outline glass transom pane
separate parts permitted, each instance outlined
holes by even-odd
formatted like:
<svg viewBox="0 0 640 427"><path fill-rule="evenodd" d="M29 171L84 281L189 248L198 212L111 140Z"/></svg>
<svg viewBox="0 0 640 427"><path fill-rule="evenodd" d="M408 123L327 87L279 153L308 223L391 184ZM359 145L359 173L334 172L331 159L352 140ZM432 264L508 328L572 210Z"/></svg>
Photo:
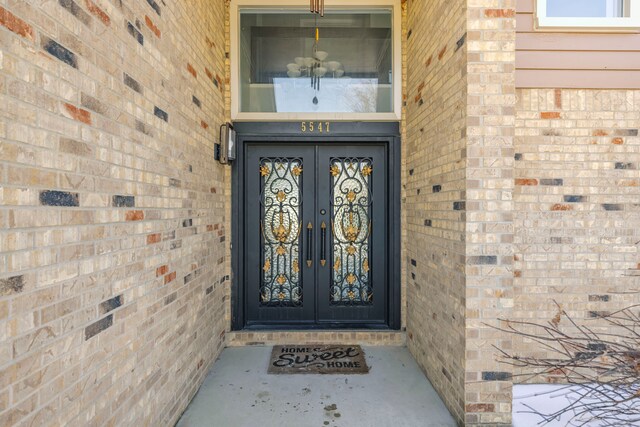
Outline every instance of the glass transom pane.
<svg viewBox="0 0 640 427"><path fill-rule="evenodd" d="M393 113L392 64L392 9L381 9L374 11L326 11L325 17L316 17L308 12L283 12L247 10L240 13L240 112L257 113ZM316 24L318 29L318 40L316 43Z"/></svg>
<svg viewBox="0 0 640 427"><path fill-rule="evenodd" d="M626 16L625 11L625 0L547 0L547 16L550 17L586 18L591 17L613 18Z"/></svg>

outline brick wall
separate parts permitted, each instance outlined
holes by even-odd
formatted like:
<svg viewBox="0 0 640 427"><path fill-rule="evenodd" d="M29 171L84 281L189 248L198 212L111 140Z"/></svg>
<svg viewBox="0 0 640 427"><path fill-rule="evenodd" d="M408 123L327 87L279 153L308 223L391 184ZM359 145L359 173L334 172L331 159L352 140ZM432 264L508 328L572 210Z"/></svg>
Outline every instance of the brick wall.
<svg viewBox="0 0 640 427"><path fill-rule="evenodd" d="M513 307L513 216L515 93L515 0L469 0L467 4L468 30L468 73L466 201L465 209L466 217L466 358L465 417L466 425L511 425L511 373L509 367L497 362L495 348L511 349L511 337L498 332L493 326L497 326L500 318L510 318Z"/></svg>
<svg viewBox="0 0 640 427"><path fill-rule="evenodd" d="M407 80L405 157L407 173L405 179L405 207L408 237L405 241L408 268L407 329L409 347L458 421L467 425L508 425L511 421L511 372L496 362L494 346L510 349L512 340L492 328L500 317L509 317L513 306L513 209L512 194L513 190L515 103L514 65L515 57L515 2L511 0L449 2L408 2L407 43Z"/></svg>
<svg viewBox="0 0 640 427"><path fill-rule="evenodd" d="M556 301L579 322L599 331L598 316L640 302L637 291L640 287L640 145L640 90L588 90L518 89L518 97L515 147L516 173L514 199L515 205L515 306L513 314L514 319L542 322L549 322L557 313ZM518 338L514 343L515 353L545 357L548 353ZM568 327L566 319L560 322L560 327Z"/></svg>
<svg viewBox="0 0 640 427"><path fill-rule="evenodd" d="M405 163L403 208L406 219L406 235L404 243L407 287L407 342L410 350L458 421L464 420L465 342L465 175L467 82L465 33L466 29L465 0L429 1L408 0L407 5L406 46L407 69L404 156Z"/></svg>
<svg viewBox="0 0 640 427"><path fill-rule="evenodd" d="M0 0L0 145L0 418L0 425L135 425L172 425L190 400L222 346L226 324L227 264L225 170L212 160L217 129L224 116L225 6L224 1L74 0L35 2Z"/></svg>

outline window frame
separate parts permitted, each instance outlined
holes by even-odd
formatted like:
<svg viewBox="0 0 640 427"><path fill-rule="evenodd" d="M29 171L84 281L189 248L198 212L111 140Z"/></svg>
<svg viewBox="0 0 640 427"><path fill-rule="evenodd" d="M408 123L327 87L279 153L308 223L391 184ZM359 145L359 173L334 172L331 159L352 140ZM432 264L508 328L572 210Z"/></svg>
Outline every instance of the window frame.
<svg viewBox="0 0 640 427"><path fill-rule="evenodd" d="M393 112L381 113L313 113L308 112L292 113L266 113L240 112L240 54L239 36L240 13L242 9L274 10L291 11L309 11L309 0L270 0L266 6L262 0L232 0L230 7L230 64L231 120L236 121L384 121L400 121L402 110L402 17L401 0L325 0L325 9L357 9L370 10L378 8L392 9L392 88Z"/></svg>
<svg viewBox="0 0 640 427"><path fill-rule="evenodd" d="M621 17L547 17L547 0L535 0L534 8L535 20L535 31L592 32L636 32L640 31L640 0L624 0L625 4L625 9L629 9L629 16Z"/></svg>

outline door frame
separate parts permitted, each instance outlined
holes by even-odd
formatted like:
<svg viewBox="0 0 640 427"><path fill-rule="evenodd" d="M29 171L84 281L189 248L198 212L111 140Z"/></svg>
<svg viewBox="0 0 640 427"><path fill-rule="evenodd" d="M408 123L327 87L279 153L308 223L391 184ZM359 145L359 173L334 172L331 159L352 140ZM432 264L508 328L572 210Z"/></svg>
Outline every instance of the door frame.
<svg viewBox="0 0 640 427"><path fill-rule="evenodd" d="M398 122L330 122L330 132L319 133L316 121L313 132L309 131L311 122L235 122L237 157L232 165L231 254L231 322L232 330L244 330L249 329L262 330L331 329L356 329L399 330L401 325L401 223L393 220L401 217L401 142ZM354 145L372 143L384 143L387 149L388 169L388 248L389 259L388 266L388 293L387 324L349 324L343 323L315 325L246 325L244 261L243 257L245 237L243 223L245 207L244 202L244 163L247 143L282 143L350 143Z"/></svg>

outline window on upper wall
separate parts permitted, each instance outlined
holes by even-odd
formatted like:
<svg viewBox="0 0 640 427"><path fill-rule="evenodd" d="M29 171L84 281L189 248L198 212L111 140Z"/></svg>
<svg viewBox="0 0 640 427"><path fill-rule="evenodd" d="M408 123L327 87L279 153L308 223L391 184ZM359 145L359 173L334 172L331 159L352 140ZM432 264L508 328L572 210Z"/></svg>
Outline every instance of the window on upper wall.
<svg viewBox="0 0 640 427"><path fill-rule="evenodd" d="M536 0L537 29L544 30L589 31L637 31L640 27L640 0Z"/></svg>
<svg viewBox="0 0 640 427"><path fill-rule="evenodd" d="M308 1L295 2L279 0L269 3L270 7L255 7L256 1L236 0L232 3L232 116L234 120L292 120L303 119L314 120L397 120L400 114L401 104L399 8L395 8L395 0L376 1L373 7L363 0L328 1L324 17L309 13Z"/></svg>

